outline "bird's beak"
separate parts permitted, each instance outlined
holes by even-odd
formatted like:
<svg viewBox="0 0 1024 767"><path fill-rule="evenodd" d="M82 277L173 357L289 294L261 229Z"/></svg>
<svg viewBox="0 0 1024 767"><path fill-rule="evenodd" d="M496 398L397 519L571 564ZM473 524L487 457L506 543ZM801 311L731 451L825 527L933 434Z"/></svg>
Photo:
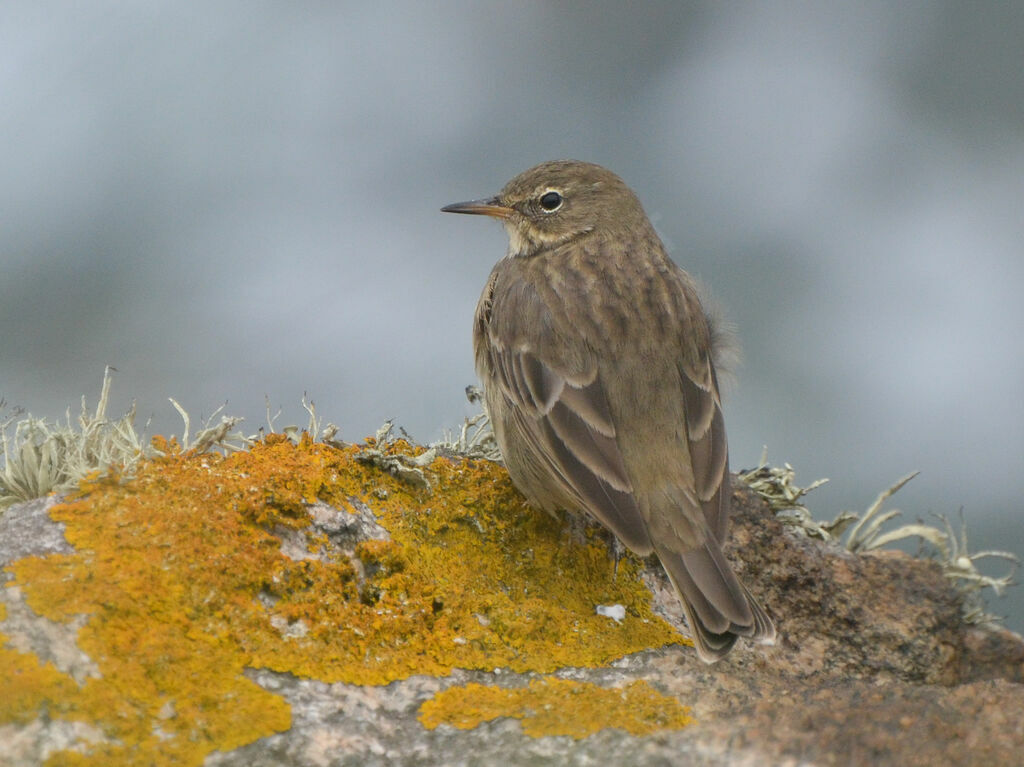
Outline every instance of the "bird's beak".
<svg viewBox="0 0 1024 767"><path fill-rule="evenodd" d="M509 219L513 213L513 209L503 204L497 196L492 198L454 203L441 208L442 212L447 212L490 216L502 219Z"/></svg>

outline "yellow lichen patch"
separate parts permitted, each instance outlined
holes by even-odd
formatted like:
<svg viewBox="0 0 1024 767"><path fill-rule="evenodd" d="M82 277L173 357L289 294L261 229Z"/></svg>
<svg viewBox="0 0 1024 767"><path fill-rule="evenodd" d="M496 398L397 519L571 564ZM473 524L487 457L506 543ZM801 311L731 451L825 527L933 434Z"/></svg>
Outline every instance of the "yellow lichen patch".
<svg viewBox="0 0 1024 767"><path fill-rule="evenodd" d="M635 735L644 735L665 730L681 729L693 722L689 709L673 698L660 693L644 681L638 680L621 689L606 689L590 683L548 677L531 681L526 688L505 688L472 683L465 686L448 688L421 705L419 716L421 723L430 730L444 723L462 729L472 729L484 722L503 717L519 718L524 733L534 737L565 735L581 739L607 728L618 728Z"/></svg>
<svg viewBox="0 0 1024 767"><path fill-rule="evenodd" d="M633 558L622 559L616 571L603 542L572 543L555 519L527 508L500 467L486 462L436 460L428 467L435 482L432 494L405 484L380 469L355 461L356 448L341 450L305 439L298 445L275 435L247 451L225 456L176 452L173 445L161 444L167 456L141 464L134 479L91 478L71 500L51 510L76 553L21 559L7 568L35 613L61 623L83 613L89 617L77 640L102 673L79 687L57 671L20 677L33 694L0 721L33 715L45 705L50 716L84 721L100 729L108 740L77 755L62 751L51 762L197 764L214 749L227 750L290 727L289 706L244 677L245 668L265 668L330 682L383 684L415 674L446 674L456 667L548 672L565 665L596 666L641 649L684 640L652 613ZM365 541L355 549L358 568L321 533L308 535L310 559L289 558L281 552L281 530L302 531L311 524L307 505L320 500L347 511L365 503L392 537L390 541ZM628 614L621 625L594 613L596 604L623 604ZM0 679L17 667L18 660L0 656ZM398 442L386 449L410 450Z"/></svg>

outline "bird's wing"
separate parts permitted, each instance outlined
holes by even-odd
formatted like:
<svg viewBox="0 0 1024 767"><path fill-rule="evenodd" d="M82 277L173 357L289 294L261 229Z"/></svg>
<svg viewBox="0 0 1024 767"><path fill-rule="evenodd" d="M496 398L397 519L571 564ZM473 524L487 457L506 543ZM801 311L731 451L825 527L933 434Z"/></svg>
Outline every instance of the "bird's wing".
<svg viewBox="0 0 1024 767"><path fill-rule="evenodd" d="M544 359L528 346L504 347L492 335L490 349L494 377L509 405L520 435L536 461L545 466L560 484L566 497L576 499L580 508L591 512L628 547L640 553L650 552L651 544L616 438L616 430L604 388L598 375L596 361L579 370L567 371Z"/></svg>
<svg viewBox="0 0 1024 767"><path fill-rule="evenodd" d="M728 449L717 379L711 359L705 354L692 363L681 363L679 367L692 468L697 496L700 501L709 528L720 542L726 538L731 488L728 465Z"/></svg>

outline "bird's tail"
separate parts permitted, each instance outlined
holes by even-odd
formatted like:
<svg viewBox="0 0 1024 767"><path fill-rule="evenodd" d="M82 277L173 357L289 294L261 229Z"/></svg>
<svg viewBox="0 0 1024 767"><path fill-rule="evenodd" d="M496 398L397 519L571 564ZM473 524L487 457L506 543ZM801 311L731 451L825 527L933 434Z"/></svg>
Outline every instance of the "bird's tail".
<svg viewBox="0 0 1024 767"><path fill-rule="evenodd" d="M656 545L655 549L682 601L699 657L707 663L715 662L726 656L740 636L765 644L774 644L775 628L773 622L756 600L734 574L716 540L708 539L703 546L686 552L678 552Z"/></svg>

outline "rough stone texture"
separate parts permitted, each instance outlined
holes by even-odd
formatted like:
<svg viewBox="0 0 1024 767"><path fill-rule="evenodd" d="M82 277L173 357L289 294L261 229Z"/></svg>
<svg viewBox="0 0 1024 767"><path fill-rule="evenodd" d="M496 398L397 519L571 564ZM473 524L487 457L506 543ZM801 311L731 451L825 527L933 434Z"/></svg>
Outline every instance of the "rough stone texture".
<svg viewBox="0 0 1024 767"><path fill-rule="evenodd" d="M779 631L778 646L766 654L774 668L800 677L824 674L853 678L893 677L902 681L949 684L959 679L964 642L960 596L942 575L939 564L894 551L853 554L840 547L793 535L773 517L764 513L758 497L743 489L734 495L736 511L729 551L739 554L741 577L760 595L776 619Z"/></svg>
<svg viewBox="0 0 1024 767"><path fill-rule="evenodd" d="M0 510L0 566L27 556L44 556L55 553L71 553L72 549L64 538L64 525L50 520L49 511L58 501L57 497L49 496L11 506L5 510Z"/></svg>
<svg viewBox="0 0 1024 767"><path fill-rule="evenodd" d="M260 670L250 671L251 679L290 702L294 724L289 731L207 759L210 765L466 765L489 764L590 765L613 763L639 765L1004 765L1024 764L1024 639L1008 631L967 626L960 622L960 598L934 563L891 551L860 555L791 534L746 488L738 488L730 552L742 577L778 622L779 641L773 648L741 644L725 661L710 667L700 662L691 648L675 646L638 653L602 669L564 669L559 676L613 686L641 678L692 707L696 725L644 738L609 729L579 741L566 737L531 738L523 735L517 722L503 718L466 731L446 726L426 731L416 718L420 704L441 689L474 681L502 685L523 685L530 675L460 671L444 678L418 676L382 687L331 684ZM31 614L14 588L2 588L7 617L0 627L18 649L48 658L79 680L96 671L73 645L75 625L57 626ZM23 556L68 550L59 527L46 516L52 501L37 501L13 507L0 515L0 566ZM22 726L0 725L0 764L31 765L84 734L54 729L49 721L37 721ZM365 514L343 517L319 505L312 510L318 524L342 549L352 545L351 537L384 535ZM680 612L663 574L654 565L646 576L662 613L678 624Z"/></svg>

